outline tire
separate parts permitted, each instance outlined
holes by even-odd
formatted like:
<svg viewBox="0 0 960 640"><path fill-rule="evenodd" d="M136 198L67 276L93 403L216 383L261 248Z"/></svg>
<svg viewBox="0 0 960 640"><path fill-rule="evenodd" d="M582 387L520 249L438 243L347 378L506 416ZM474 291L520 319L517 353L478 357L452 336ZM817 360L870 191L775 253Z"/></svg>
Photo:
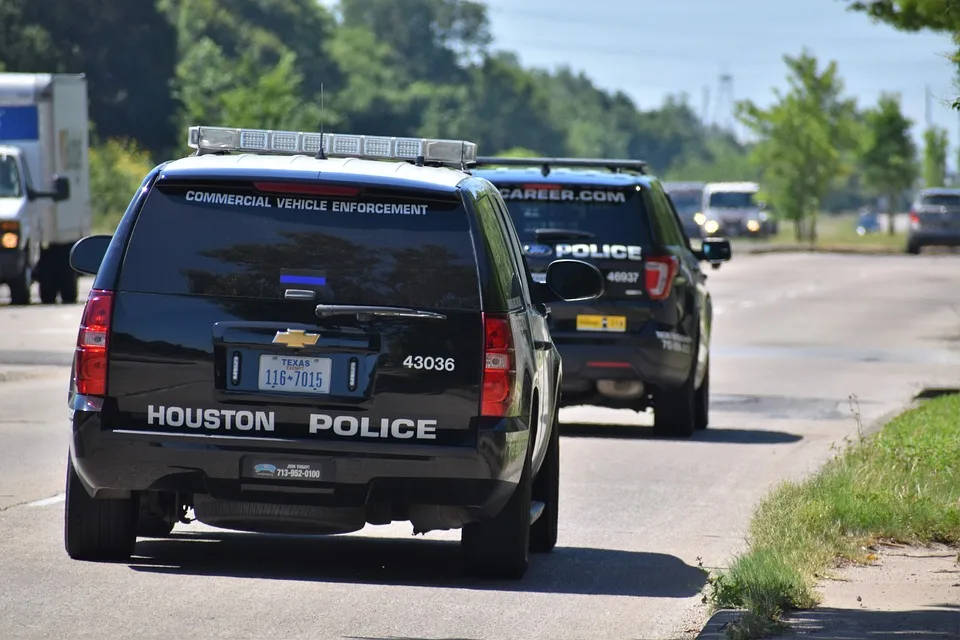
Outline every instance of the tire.
<svg viewBox="0 0 960 640"><path fill-rule="evenodd" d="M64 270L60 275L59 291L62 304L75 304L78 299L78 274L71 268L68 261L64 266Z"/></svg>
<svg viewBox="0 0 960 640"><path fill-rule="evenodd" d="M695 403L696 399L695 378L696 371L694 362L689 377L677 390L659 390L654 393L654 434L658 437L689 438L694 434L696 422L696 410Z"/></svg>
<svg viewBox="0 0 960 640"><path fill-rule="evenodd" d="M912 242L908 242L906 249L906 253L914 255L920 254L921 250L921 246Z"/></svg>
<svg viewBox="0 0 960 640"><path fill-rule="evenodd" d="M47 305L56 303L58 291L55 268L49 255L42 260L44 263L40 270L39 278L38 278L40 298L41 303Z"/></svg>
<svg viewBox="0 0 960 640"><path fill-rule="evenodd" d="M710 371L710 363L709 358L707 360L705 374L700 386L696 391L695 400L695 430L701 430L706 429L709 424L709 411L710 389L709 385Z"/></svg>
<svg viewBox="0 0 960 640"><path fill-rule="evenodd" d="M558 410L555 409L550 439L545 456L539 472L533 483L532 490L532 499L544 503L544 508L540 516L530 527L530 551L534 553L549 553L555 548L558 535L558 517L559 495L560 462L559 447L560 443L559 432Z"/></svg>
<svg viewBox="0 0 960 640"><path fill-rule="evenodd" d="M469 575L486 578L518 580L524 576L529 564L529 549L531 537L530 515L532 487L531 474L531 451L528 451L519 483L507 503L495 517L468 524L463 527L461 535L461 545L465 569Z"/></svg>
<svg viewBox="0 0 960 640"><path fill-rule="evenodd" d="M134 552L137 532L138 501L136 497L120 499L94 499L87 492L73 468L72 461L68 460L66 484L64 539L66 552L72 559L95 561L127 561Z"/></svg>
<svg viewBox="0 0 960 640"><path fill-rule="evenodd" d="M32 276L29 266L25 266L21 275L14 281L9 282L11 300L11 304L17 306L25 306L30 304L32 295L31 291L32 283Z"/></svg>

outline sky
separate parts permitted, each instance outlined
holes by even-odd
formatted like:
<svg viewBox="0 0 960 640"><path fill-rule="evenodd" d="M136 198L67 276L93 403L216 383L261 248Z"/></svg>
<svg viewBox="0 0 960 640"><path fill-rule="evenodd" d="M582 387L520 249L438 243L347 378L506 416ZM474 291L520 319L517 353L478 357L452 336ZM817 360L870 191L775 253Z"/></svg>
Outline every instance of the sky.
<svg viewBox="0 0 960 640"><path fill-rule="evenodd" d="M930 33L902 33L846 9L847 0L592 0L486 0L495 48L516 52L524 65L551 69L563 64L584 73L603 89L624 91L643 109L657 108L668 94L687 93L691 107L712 121L732 123L732 100L750 99L763 107L772 101L774 88L786 88L785 54L797 55L807 48L823 63L835 59L849 95L856 97L861 106L872 105L883 91L901 93L904 113L915 122L914 134L919 143L929 107L930 123L947 128L954 151L950 154L952 167L960 134L960 115L948 107L954 96L954 66L944 57L953 49L949 36ZM720 75L733 76L726 92L721 90ZM709 92L709 108L704 110L706 88Z"/></svg>

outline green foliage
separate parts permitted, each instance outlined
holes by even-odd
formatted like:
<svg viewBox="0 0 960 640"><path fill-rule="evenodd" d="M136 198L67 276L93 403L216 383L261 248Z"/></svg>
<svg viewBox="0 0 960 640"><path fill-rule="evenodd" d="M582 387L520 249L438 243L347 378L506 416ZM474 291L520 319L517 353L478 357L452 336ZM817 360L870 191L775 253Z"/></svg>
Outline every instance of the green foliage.
<svg viewBox="0 0 960 640"><path fill-rule="evenodd" d="M945 185L946 175L946 159L949 141L947 130L935 126L927 129L924 133L923 174L924 187L940 187Z"/></svg>
<svg viewBox="0 0 960 640"><path fill-rule="evenodd" d="M697 154L686 153L665 173L665 179L673 181L692 181L713 182L736 181L760 181L762 172L750 159L748 150L727 135L715 133L707 140L705 151Z"/></svg>
<svg viewBox="0 0 960 640"><path fill-rule="evenodd" d="M799 483L785 482L760 504L750 524L749 547L746 553L736 558L729 570L711 578L709 598L715 607L747 607L750 611L737 635L741 637L758 637L775 625L784 611L811 607L816 601L813 584L839 557L855 561L869 560L863 549L879 540L922 544L932 542L955 544L960 541L960 471L960 396L952 395L929 401L897 417L873 437L859 437L811 478ZM859 412L853 411L859 425Z"/></svg>
<svg viewBox="0 0 960 640"><path fill-rule="evenodd" d="M902 193L912 187L918 176L917 150L910 131L913 122L902 114L899 95L884 94L880 97L876 107L867 111L864 116L866 132L863 151L860 157L863 182L872 194L886 196L889 210L894 214ZM889 234L894 234L894 227L889 225Z"/></svg>
<svg viewBox="0 0 960 640"><path fill-rule="evenodd" d="M93 227L97 232L112 233L147 173L155 166L148 154L133 141L122 139L109 139L102 144L91 146L89 157L91 184L91 198L93 209Z"/></svg>
<svg viewBox="0 0 960 640"><path fill-rule="evenodd" d="M843 97L843 84L839 77L836 62L831 62L821 71L815 57L805 52L798 57L784 56L789 72L788 81L791 89L786 93L775 91L776 101L769 109L762 109L748 101L737 104L737 117L760 138L753 150L751 157L762 170L764 189L770 202L783 218L794 222L797 242L804 238L803 223L809 219L808 238L813 243L816 239L816 215L824 198L837 181L853 170L848 156L858 143L858 136L855 101Z"/></svg>

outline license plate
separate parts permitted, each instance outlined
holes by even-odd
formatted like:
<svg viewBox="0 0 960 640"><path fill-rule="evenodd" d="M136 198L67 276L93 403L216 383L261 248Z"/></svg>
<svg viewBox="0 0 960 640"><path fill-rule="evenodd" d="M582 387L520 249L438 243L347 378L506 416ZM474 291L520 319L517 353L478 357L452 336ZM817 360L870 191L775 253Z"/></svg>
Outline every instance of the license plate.
<svg viewBox="0 0 960 640"><path fill-rule="evenodd" d="M282 355L261 355L259 363L258 389L266 391L274 391L305 394L330 394L332 362L331 358L310 358Z"/></svg>
<svg viewBox="0 0 960 640"><path fill-rule="evenodd" d="M320 463L309 461L293 461L270 458L253 459L247 458L244 462L244 477L271 480L318 481L324 480Z"/></svg>
<svg viewBox="0 0 960 640"><path fill-rule="evenodd" d="M577 330L582 331L589 331L626 332L626 317L621 316L577 315Z"/></svg>

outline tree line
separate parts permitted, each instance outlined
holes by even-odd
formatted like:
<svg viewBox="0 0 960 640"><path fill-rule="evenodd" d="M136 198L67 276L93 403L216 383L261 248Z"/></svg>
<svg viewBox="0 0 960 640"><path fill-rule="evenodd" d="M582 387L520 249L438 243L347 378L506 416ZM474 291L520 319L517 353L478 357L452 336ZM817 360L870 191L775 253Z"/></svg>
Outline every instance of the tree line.
<svg viewBox="0 0 960 640"><path fill-rule="evenodd" d="M802 215L794 210L847 209L860 205L878 189L875 168L883 153L875 148L870 163L862 153L863 127L850 135L859 142L836 149L836 172L817 174L815 194L804 192L802 206L772 194L790 187L783 181L789 164L847 139L830 134L847 132L848 120L863 121L867 115L839 106L827 121L790 138L780 122L799 107L813 113L818 107L812 94L794 98L782 109L765 111L741 106L741 118L758 134L759 144L741 144L731 132L703 123L682 94L670 96L657 108L641 108L622 92L599 89L587 76L566 66L550 70L523 67L514 53L494 49L485 5L472 0L342 0L333 12L314 0L73 0L0 0L0 67L7 71L85 73L89 81L92 140L91 167L98 213L113 220L140 181L138 175L158 161L186 153L186 127L192 124L306 130L324 130L380 135L464 138L478 143L481 153L624 157L645 159L657 174L668 179L713 180L762 180L770 183L771 199L786 216ZM820 136L817 151L808 151L807 135ZM791 78L798 73L788 59Z"/></svg>

